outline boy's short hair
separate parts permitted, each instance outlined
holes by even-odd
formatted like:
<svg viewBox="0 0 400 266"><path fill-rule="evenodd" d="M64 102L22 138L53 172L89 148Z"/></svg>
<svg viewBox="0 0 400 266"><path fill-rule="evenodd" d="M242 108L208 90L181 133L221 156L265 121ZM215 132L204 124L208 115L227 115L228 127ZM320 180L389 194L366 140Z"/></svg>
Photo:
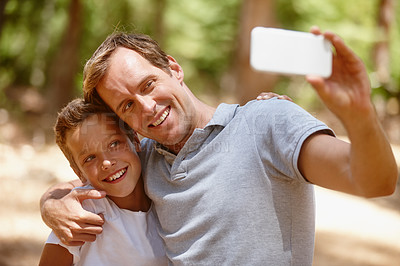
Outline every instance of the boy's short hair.
<svg viewBox="0 0 400 266"><path fill-rule="evenodd" d="M134 51L150 62L154 66L159 68L167 73L171 75L169 64L169 59L167 55L159 46L157 42L148 36L143 34L130 34L122 32L114 32L106 38L106 40L99 46L90 59L86 62L83 73L83 84L84 100L92 102L102 102L102 100L99 96L96 90L96 87L105 74L109 66L109 62L110 58L116 49L120 47L126 48Z"/></svg>
<svg viewBox="0 0 400 266"><path fill-rule="evenodd" d="M67 144L67 133L76 129L81 126L84 121L93 115L103 114L115 121L120 128L122 132L124 132L133 143L135 142L135 132L112 111L107 105L103 104L96 104L88 102L81 98L77 98L68 103L58 114L58 116L54 128L56 142L59 147L69 162L71 167L76 171L80 172L79 168L75 161L71 152Z"/></svg>

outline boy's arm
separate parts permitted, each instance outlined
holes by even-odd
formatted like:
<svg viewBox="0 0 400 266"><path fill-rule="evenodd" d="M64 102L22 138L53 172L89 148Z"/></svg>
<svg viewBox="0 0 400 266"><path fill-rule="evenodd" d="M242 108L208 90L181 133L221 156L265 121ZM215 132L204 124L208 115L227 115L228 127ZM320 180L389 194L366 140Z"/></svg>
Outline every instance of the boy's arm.
<svg viewBox="0 0 400 266"><path fill-rule="evenodd" d="M77 186L81 186L82 184L78 179L71 182L57 184L48 189L41 198L40 203L40 208L43 221L52 229L57 236L64 244L73 246L82 244L87 241L92 242L96 239L96 235L101 233L104 221L102 216L87 211L82 208L81 202L86 199L96 199L105 197L105 192L87 189L79 189L71 190Z"/></svg>
<svg viewBox="0 0 400 266"><path fill-rule="evenodd" d="M302 146L299 159L299 168L303 175L312 183L328 188L357 195L368 197L382 196L392 194L395 188L398 174L396 162L393 155L390 144L382 128L370 99L370 84L364 64L344 43L338 36L330 32L325 32L324 37L331 41L336 51L333 60L333 72L331 77L327 79L308 75L307 80L314 88L324 103L340 120L346 129L351 144L346 143L327 135L317 134L309 137ZM310 30L315 34L322 34L317 27Z"/></svg>
<svg viewBox="0 0 400 266"><path fill-rule="evenodd" d="M61 266L69 266L73 264L73 255L65 248L57 244L53 244L47 243L45 245L40 259L39 266L52 266L56 265Z"/></svg>

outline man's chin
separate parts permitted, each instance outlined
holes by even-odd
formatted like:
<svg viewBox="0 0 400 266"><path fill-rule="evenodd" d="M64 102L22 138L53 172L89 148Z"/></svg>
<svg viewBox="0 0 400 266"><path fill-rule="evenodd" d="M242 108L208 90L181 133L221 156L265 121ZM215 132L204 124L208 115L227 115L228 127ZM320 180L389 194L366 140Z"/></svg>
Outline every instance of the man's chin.
<svg viewBox="0 0 400 266"><path fill-rule="evenodd" d="M185 144L188 138L181 138L183 137L177 138L175 136L174 140L170 139L164 139L161 141L157 141L160 143L164 146L171 150L172 151L179 152Z"/></svg>

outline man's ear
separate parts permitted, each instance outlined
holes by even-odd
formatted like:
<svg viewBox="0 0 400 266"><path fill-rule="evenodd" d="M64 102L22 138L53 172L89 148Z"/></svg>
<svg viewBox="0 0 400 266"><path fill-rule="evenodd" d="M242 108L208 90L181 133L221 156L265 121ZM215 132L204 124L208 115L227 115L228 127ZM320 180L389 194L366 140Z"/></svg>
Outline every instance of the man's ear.
<svg viewBox="0 0 400 266"><path fill-rule="evenodd" d="M170 71L171 69L171 74L178 79L181 84L183 82L184 74L184 73L182 68L172 56L168 55L169 65Z"/></svg>

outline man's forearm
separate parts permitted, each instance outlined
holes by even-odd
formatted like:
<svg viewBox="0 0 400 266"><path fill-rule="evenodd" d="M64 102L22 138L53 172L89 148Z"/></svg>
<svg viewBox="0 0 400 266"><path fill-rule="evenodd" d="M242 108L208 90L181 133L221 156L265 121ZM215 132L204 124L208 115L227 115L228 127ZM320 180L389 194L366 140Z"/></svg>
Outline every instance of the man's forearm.
<svg viewBox="0 0 400 266"><path fill-rule="evenodd" d="M368 197L383 196L393 193L397 180L398 175L396 162L389 142L379 122L375 112L371 112L370 116L366 116L358 121L354 121L352 125L346 127L351 143L351 163L352 175L358 185L359 184L360 190L364 196Z"/></svg>
<svg viewBox="0 0 400 266"><path fill-rule="evenodd" d="M78 179L68 182L59 183L50 187L42 196L40 200L40 205L41 209L43 205L48 199L59 199L65 196L66 195L75 187L82 185L81 181Z"/></svg>
<svg viewBox="0 0 400 266"><path fill-rule="evenodd" d="M46 205L47 203L48 205L51 200L57 200L62 198L66 195L75 187L82 185L81 181L78 179L68 182L59 183L49 188L42 196L40 200L40 205L41 215L44 222L49 226L45 217L46 215Z"/></svg>
<svg viewBox="0 0 400 266"><path fill-rule="evenodd" d="M42 197L40 203L41 216L46 225L50 227L60 240L67 245L81 245L86 241L93 241L96 239L96 235L101 233L104 220L100 215L84 210L81 203L84 199L98 199L103 198L107 195L104 191L100 191L93 189L78 189L70 191L75 187L84 185L78 180L73 180L75 181L57 184L48 189Z"/></svg>

